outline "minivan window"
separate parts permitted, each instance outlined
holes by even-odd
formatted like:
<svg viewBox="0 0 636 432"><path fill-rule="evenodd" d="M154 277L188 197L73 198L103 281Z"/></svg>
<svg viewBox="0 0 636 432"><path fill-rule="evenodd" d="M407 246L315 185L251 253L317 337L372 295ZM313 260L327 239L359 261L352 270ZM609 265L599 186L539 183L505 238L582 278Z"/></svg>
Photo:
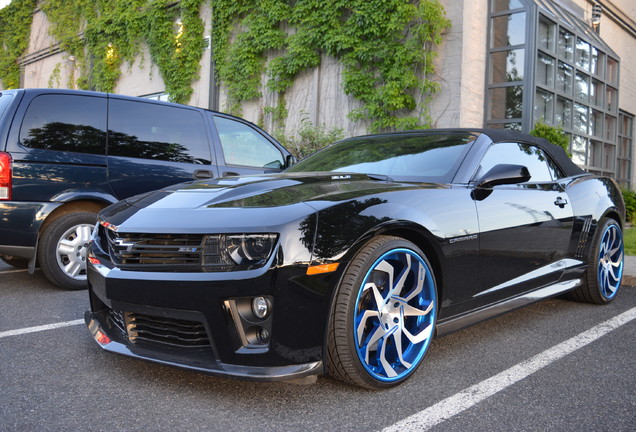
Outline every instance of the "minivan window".
<svg viewBox="0 0 636 432"><path fill-rule="evenodd" d="M226 164L260 168L281 169L284 165L284 160L282 154L278 148L257 131L248 125L237 121L222 117L215 116L214 121L219 135Z"/></svg>
<svg viewBox="0 0 636 432"><path fill-rule="evenodd" d="M8 93L4 93L0 92L0 115L1 117L4 112L4 111L11 101L13 97L13 95Z"/></svg>
<svg viewBox="0 0 636 432"><path fill-rule="evenodd" d="M201 164L211 164L211 158L210 149L205 130L205 125L203 116L195 110L164 105L124 100L110 99L109 109L108 156L118 156Z"/></svg>
<svg viewBox="0 0 636 432"><path fill-rule="evenodd" d="M20 143L26 147L38 149L105 155L106 106L106 99L97 97L70 95L54 94L50 95L41 95L34 98L27 109L20 131Z"/></svg>

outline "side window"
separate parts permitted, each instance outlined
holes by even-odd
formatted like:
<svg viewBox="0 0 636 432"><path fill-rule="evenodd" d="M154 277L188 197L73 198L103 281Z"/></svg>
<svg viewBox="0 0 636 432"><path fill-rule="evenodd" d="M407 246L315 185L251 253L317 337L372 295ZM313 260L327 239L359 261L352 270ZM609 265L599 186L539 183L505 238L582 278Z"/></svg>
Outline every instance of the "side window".
<svg viewBox="0 0 636 432"><path fill-rule="evenodd" d="M530 182L534 183L545 182L550 182L556 179L563 177L558 167L543 150L535 146L523 143L498 143L490 146L482 160L478 171L477 178L483 175L496 165L501 164L516 164L526 166L531 174Z"/></svg>
<svg viewBox="0 0 636 432"><path fill-rule="evenodd" d="M118 156L162 160L166 161L202 164L211 164L209 143L205 131L204 117L197 110L141 102L113 99L109 100L108 156Z"/></svg>
<svg viewBox="0 0 636 432"><path fill-rule="evenodd" d="M105 154L106 107L106 99L97 97L73 95L39 95L32 100L26 112L20 131L20 143L26 147L37 149L96 154Z"/></svg>
<svg viewBox="0 0 636 432"><path fill-rule="evenodd" d="M215 116L214 121L219 135L226 164L262 168L281 169L284 165L284 161L283 156L279 149L257 131L248 125L229 119Z"/></svg>

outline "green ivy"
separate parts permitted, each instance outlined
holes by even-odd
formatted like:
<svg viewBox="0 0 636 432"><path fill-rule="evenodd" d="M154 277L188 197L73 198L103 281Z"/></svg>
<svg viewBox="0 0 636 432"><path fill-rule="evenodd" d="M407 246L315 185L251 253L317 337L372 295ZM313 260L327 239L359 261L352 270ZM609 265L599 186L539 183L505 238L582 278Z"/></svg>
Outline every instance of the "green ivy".
<svg viewBox="0 0 636 432"><path fill-rule="evenodd" d="M9 5L0 10L0 80L4 88L10 89L20 87L20 69L18 63L18 58L23 55L28 46L32 20L32 15L36 5L36 0L13 0Z"/></svg>
<svg viewBox="0 0 636 432"><path fill-rule="evenodd" d="M187 103L192 93L191 82L197 78L204 46L203 23L200 17L200 7L204 0L182 0L178 2L162 0L49 0L41 5L51 24L50 33L60 43L63 50L73 56L80 72L77 84L79 88L103 91L112 91L121 75L121 67L124 62L132 63L139 54L141 43L145 41L149 45L152 60L157 64L171 99L176 102ZM174 23L179 17L183 26L181 33Z"/></svg>
<svg viewBox="0 0 636 432"><path fill-rule="evenodd" d="M438 91L438 85L427 78L433 71L434 45L441 43L441 34L450 25L439 0L289 0L212 0L214 11L213 39L217 78L228 88L228 110L238 114L241 102L260 96L261 76L265 71L269 77L267 85L270 90L280 94L279 100L283 101L285 91L289 89L300 72L319 65L323 54L335 57L343 64L343 80L345 93L361 101L363 105L348 115L353 120L369 120L372 131L403 129L428 126L430 122L426 107L417 102ZM417 110L423 114L416 117L408 115ZM266 56L273 57L267 65Z"/></svg>

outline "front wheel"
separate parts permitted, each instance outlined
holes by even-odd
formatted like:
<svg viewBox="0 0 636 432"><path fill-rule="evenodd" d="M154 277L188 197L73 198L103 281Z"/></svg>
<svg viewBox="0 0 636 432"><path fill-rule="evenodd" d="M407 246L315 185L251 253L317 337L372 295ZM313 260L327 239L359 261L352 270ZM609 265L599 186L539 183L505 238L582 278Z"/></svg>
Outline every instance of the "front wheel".
<svg viewBox="0 0 636 432"><path fill-rule="evenodd" d="M588 264L588 269L584 277L584 283L569 294L571 299L597 304L605 304L611 302L617 294L621 284L624 264L624 248L622 231L615 219L601 219L597 228L591 247Z"/></svg>
<svg viewBox="0 0 636 432"><path fill-rule="evenodd" d="M96 214L88 212L78 212L64 215L51 222L42 233L38 249L38 258L42 271L50 281L61 287L75 290L87 288L86 263L86 254L96 220Z"/></svg>
<svg viewBox="0 0 636 432"><path fill-rule="evenodd" d="M329 325L327 351L327 365L329 374L342 381L372 389L380 389L398 385L412 375L422 361L433 337L437 311L437 295L435 279L430 265L423 252L412 243L396 237L378 236L367 243L352 260L345 272L338 288Z"/></svg>

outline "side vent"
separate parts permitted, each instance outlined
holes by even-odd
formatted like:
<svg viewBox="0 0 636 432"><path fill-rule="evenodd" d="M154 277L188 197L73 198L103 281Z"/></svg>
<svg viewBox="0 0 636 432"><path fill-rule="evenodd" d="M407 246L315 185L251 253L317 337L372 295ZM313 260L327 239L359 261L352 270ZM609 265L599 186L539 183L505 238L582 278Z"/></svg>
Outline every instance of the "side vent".
<svg viewBox="0 0 636 432"><path fill-rule="evenodd" d="M579 258L583 258L592 225L592 217L590 216L585 218L582 228L577 248L575 255L575 257Z"/></svg>

